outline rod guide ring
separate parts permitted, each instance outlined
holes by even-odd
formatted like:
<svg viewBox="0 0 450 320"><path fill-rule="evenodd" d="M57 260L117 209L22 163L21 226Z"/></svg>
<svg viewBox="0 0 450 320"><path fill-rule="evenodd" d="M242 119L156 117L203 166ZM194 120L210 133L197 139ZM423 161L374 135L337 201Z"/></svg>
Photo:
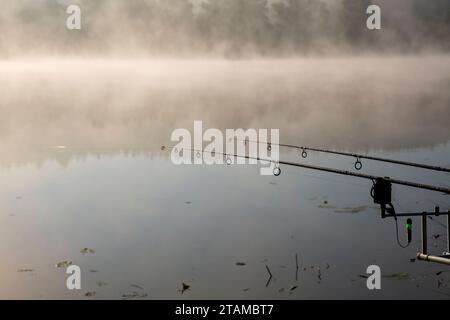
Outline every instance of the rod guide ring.
<svg viewBox="0 0 450 320"><path fill-rule="evenodd" d="M360 159L361 158L357 158L357 159L354 165L355 169L359 171L362 169L363 165Z"/></svg>
<svg viewBox="0 0 450 320"><path fill-rule="evenodd" d="M277 177L281 175L281 168L278 166L276 166L273 170L274 177L275 176Z"/></svg>
<svg viewBox="0 0 450 320"><path fill-rule="evenodd" d="M307 158L308 154L306 150L302 148L302 153L301 154L302 158Z"/></svg>

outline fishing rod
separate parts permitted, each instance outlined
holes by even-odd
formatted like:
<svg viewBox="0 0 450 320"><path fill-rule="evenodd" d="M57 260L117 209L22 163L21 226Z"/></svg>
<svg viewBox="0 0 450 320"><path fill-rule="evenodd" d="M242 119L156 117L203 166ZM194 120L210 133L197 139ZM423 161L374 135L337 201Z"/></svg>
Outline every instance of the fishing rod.
<svg viewBox="0 0 450 320"><path fill-rule="evenodd" d="M212 155L218 154L223 156L227 165L233 164L230 157L249 159L250 160L263 161L275 164L273 171L274 176L281 176L280 164L290 166L342 175L351 176L371 180L373 185L370 193L373 199L374 203L380 205L381 215L382 219L391 217L395 219L396 233L396 238L398 245L402 248L406 248L412 243L412 227L413 223L411 218L416 217L421 217L422 225L422 250L417 253L417 259L420 260L450 265L450 209L446 212L441 212L439 207L435 207L434 212L406 213L397 213L392 203L392 186L393 184L432 191L441 192L448 195L450 194L450 188L423 184L409 181L394 179L355 172L325 167L285 161L277 161L270 159L264 159L257 156L230 154L221 152L179 148L162 146L160 150L172 149L177 153L183 152L184 150L196 153L196 158L201 158L204 153ZM432 255L428 254L427 232L427 218L440 215L447 216L447 251L440 255ZM402 244L399 239L398 217L408 217L406 224L407 238L406 244Z"/></svg>
<svg viewBox="0 0 450 320"><path fill-rule="evenodd" d="M267 145L268 150L270 151L272 145L276 145L282 147L300 150L302 158L307 158L308 154L307 151L310 151L324 153L357 158L354 166L357 171L361 170L363 166L361 159L365 159L370 160L395 164L413 167L436 171L445 172L450 173L450 168L443 167L411 162L397 160L378 157L360 154L319 148L310 147L294 145L290 144L279 144L268 142L258 141L242 140L236 139L239 141L246 143L252 143L263 144Z"/></svg>
<svg viewBox="0 0 450 320"><path fill-rule="evenodd" d="M230 157L235 157L246 159L273 163L296 167L318 171L327 172L336 174L356 177L374 181L378 179L388 179L393 184L401 185L419 189L422 189L432 191L441 192L445 194L450 194L450 188L443 187L424 184L402 180L388 178L372 175L349 171L320 166L306 164L286 161L278 160L278 161L245 155L232 154L202 150L177 148L169 146L162 146L161 150L170 149L177 149L177 151L191 151L197 154L197 157L200 157L201 153L207 153L212 155L217 154L227 157L226 163L231 165ZM278 177L281 173L281 170L279 166L274 167L274 175Z"/></svg>

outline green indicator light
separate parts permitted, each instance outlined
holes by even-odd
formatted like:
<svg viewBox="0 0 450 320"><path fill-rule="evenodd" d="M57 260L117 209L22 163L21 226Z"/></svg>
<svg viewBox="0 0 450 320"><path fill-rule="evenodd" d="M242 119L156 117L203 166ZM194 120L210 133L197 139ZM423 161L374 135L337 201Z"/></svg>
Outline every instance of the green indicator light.
<svg viewBox="0 0 450 320"><path fill-rule="evenodd" d="M408 240L408 244L411 243L412 239L412 219L408 218L406 224L407 236Z"/></svg>

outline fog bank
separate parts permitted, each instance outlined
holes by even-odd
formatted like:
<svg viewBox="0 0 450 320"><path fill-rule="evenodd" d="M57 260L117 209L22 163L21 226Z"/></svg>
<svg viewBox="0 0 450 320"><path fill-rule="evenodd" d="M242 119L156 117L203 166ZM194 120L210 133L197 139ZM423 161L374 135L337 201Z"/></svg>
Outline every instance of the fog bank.
<svg viewBox="0 0 450 320"><path fill-rule="evenodd" d="M34 55L135 56L209 56L235 58L258 56L325 55L350 54L371 52L406 53L448 51L450 47L450 0L398 0L394 1L380 0L226 0L66 0L2 0L0 14L0 57L30 56ZM366 9L371 3L380 5L382 10L382 30L370 32L366 27ZM66 6L75 3L82 8L82 31L67 30L66 25Z"/></svg>

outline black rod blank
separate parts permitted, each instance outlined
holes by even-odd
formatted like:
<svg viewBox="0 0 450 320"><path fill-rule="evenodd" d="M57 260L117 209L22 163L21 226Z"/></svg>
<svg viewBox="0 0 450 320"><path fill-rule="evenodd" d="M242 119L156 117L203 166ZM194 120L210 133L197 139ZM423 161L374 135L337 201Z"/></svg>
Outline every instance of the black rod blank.
<svg viewBox="0 0 450 320"><path fill-rule="evenodd" d="M225 157L238 157L250 160L262 161L285 165L319 171L332 173L336 174L356 177L373 181L382 177L355 172L325 167L306 164L284 161L276 161L269 159L263 159L259 157L254 157L246 155L241 155L231 154L216 152L216 154L222 155ZM419 189L422 189L432 191L441 192L445 194L450 194L450 188L417 183L403 180L392 179L388 178L383 178L388 180L393 184L401 185ZM196 152L207 153L211 154L213 153L202 150L188 149L184 149L180 148L179 151L183 150ZM161 150L170 149L174 149L174 147L170 147L162 146Z"/></svg>
<svg viewBox="0 0 450 320"><path fill-rule="evenodd" d="M331 168L297 163L283 161L279 161L280 164L299 167L309 169L333 173L337 174L357 177L367 179L374 181L378 178L382 178L382 177L349 171ZM450 194L450 188L429 185L412 182L403 180L391 179L389 177L389 181L394 184L406 186L421 189L440 192L447 194ZM262 159L262 161L268 161L263 159Z"/></svg>

